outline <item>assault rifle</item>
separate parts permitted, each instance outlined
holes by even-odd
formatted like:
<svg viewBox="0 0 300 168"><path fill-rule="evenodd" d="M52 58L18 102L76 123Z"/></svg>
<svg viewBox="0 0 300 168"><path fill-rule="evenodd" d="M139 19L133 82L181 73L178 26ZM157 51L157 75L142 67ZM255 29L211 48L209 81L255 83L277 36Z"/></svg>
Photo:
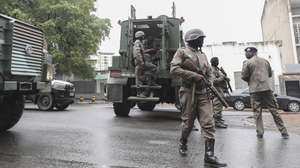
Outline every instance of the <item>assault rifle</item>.
<svg viewBox="0 0 300 168"><path fill-rule="evenodd" d="M221 72L226 78L225 81L227 85L229 90L231 91L229 92L232 92L232 88L228 79L229 79L227 76L227 74L222 67L220 68L218 68Z"/></svg>
<svg viewBox="0 0 300 168"><path fill-rule="evenodd" d="M219 99L223 106L227 108L228 107L229 107L228 103L226 101L223 97L211 83L204 78L203 79L203 80L205 84L210 90L214 95L215 96ZM183 63L183 68L197 73L201 75L205 76L200 70L194 63L191 59L187 58ZM192 101L194 101L193 98L194 100L195 88L195 83L193 84L192 93Z"/></svg>

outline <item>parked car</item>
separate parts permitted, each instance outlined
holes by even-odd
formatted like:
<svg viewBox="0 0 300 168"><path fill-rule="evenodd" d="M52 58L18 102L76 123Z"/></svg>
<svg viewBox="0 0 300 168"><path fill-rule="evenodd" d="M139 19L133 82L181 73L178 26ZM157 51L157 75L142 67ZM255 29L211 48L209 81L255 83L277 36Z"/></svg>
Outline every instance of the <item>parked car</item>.
<svg viewBox="0 0 300 168"><path fill-rule="evenodd" d="M38 105L39 110L52 110L54 107L59 110L63 110L67 108L70 104L74 103L75 95L75 88L73 84L69 82L60 80L52 80L51 83L51 91L45 92L41 92L37 94L31 95L26 96L26 100L29 100Z"/></svg>
<svg viewBox="0 0 300 168"><path fill-rule="evenodd" d="M232 107L236 110L241 111L245 109L246 108L251 108L250 97L249 90L248 88L243 90L238 90L234 92L230 95L225 95L225 98L228 103L230 107ZM278 105L279 105L279 109L281 109L285 111L295 112L299 112L300 108L300 99L295 97L279 95L275 94L273 95L276 97Z"/></svg>

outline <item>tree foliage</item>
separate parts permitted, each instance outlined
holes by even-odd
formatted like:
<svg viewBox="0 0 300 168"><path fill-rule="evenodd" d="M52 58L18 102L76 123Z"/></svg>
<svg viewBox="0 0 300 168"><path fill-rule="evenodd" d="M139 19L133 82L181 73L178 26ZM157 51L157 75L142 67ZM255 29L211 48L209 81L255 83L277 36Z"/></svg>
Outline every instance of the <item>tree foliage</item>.
<svg viewBox="0 0 300 168"><path fill-rule="evenodd" d="M86 59L90 55L96 53L98 46L109 34L111 26L109 19L101 19L94 15L95 10L94 6L95 0L0 0L0 13L28 22L40 27L44 30L48 44L48 50L54 57L54 63L58 63L58 71L66 74L70 74L72 73L83 78L93 78L93 70Z"/></svg>

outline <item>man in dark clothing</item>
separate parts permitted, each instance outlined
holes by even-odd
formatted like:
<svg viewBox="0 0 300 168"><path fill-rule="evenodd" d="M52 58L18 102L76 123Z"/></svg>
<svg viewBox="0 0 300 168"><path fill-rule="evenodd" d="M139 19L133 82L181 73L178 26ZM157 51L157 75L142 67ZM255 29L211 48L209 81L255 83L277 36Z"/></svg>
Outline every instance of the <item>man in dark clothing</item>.
<svg viewBox="0 0 300 168"><path fill-rule="evenodd" d="M267 107L271 113L277 127L281 133L282 137L286 140L289 136L287 130L281 117L277 110L278 106L270 85L269 80L272 76L272 70L270 65L268 61L264 59L257 56L257 49L254 47L249 47L245 49L245 55L248 60L244 61L243 65L242 74L242 79L247 82L248 82L251 99L251 102L254 113L254 115L256 122L256 130L258 138L263 138L264 130L263 126L262 113L262 107Z"/></svg>
<svg viewBox="0 0 300 168"><path fill-rule="evenodd" d="M214 154L215 134L215 130L212 107L212 104L207 91L208 90L204 80L205 79L210 82L212 82L212 72L211 67L208 62L205 54L201 50L203 42L205 36L203 32L199 29L190 29L185 35L185 40L187 43L187 48L179 48L175 54L171 62L171 66L170 71L172 75L182 78L182 85L179 91L180 104L182 105L182 116L183 126L180 141L180 146L179 151L182 156L185 156L187 153L187 141L190 134L193 128L195 119L197 118L200 124L205 141L205 155L204 159L205 165L208 165L216 167L223 167L228 166L224 163L220 163L218 159ZM194 71L190 69L189 65L187 65L188 62L193 64L200 71Z"/></svg>

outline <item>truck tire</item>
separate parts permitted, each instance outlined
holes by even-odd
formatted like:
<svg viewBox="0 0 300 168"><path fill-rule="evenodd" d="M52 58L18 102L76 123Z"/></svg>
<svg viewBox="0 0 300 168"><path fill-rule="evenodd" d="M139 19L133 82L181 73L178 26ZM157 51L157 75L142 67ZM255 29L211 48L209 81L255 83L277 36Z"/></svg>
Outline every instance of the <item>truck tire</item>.
<svg viewBox="0 0 300 168"><path fill-rule="evenodd" d="M50 93L42 93L44 94L40 94L37 99L37 104L39 109L45 111L53 109L53 105L54 99L52 94Z"/></svg>
<svg viewBox="0 0 300 168"><path fill-rule="evenodd" d="M70 104L56 104L56 106L54 106L58 109L56 110L62 111L66 109L69 105Z"/></svg>
<svg viewBox="0 0 300 168"><path fill-rule="evenodd" d="M121 103L113 103L114 112L117 117L128 117L130 111L131 105L131 103L127 102L123 103L125 102Z"/></svg>
<svg viewBox="0 0 300 168"><path fill-rule="evenodd" d="M157 103L153 103L147 102L149 103L138 103L137 106L138 106L140 110L147 111L151 111L155 108L156 104Z"/></svg>
<svg viewBox="0 0 300 168"><path fill-rule="evenodd" d="M24 100L23 95L9 95L5 96L1 96L0 99L0 110L1 108L0 117L0 132L5 131L13 127L20 119L23 113L24 105Z"/></svg>

